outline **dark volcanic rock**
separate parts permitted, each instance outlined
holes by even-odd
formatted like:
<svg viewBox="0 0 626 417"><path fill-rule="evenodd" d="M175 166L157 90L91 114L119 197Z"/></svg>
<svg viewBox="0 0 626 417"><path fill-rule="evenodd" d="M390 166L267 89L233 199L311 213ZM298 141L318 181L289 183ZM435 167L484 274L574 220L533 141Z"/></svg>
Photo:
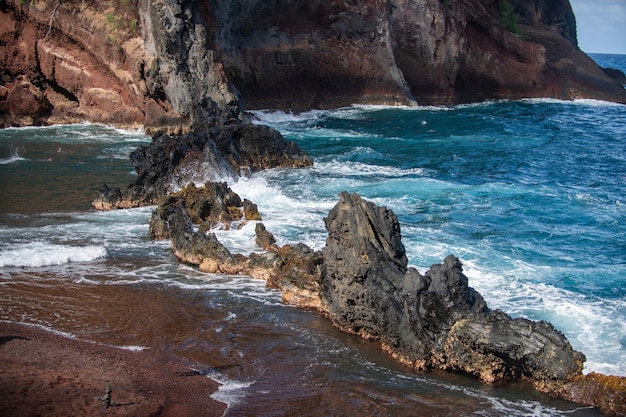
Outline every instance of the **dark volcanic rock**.
<svg viewBox="0 0 626 417"><path fill-rule="evenodd" d="M349 105L355 103L418 104L449 104L499 98L552 97L567 99L586 97L626 102L626 93L577 47L575 18L568 0L509 1L516 24L504 24L499 0L444 1L440 0L340 1L322 0L307 2L296 0L275 1L248 0L243 2L216 1L211 4L211 14L216 24L211 28L227 74L241 92L247 108L284 108L296 111Z"/></svg>
<svg viewBox="0 0 626 417"><path fill-rule="evenodd" d="M266 230L265 226L261 223L257 223L255 227L255 231L256 237L255 241L258 246L267 251L271 246L275 244L276 240L272 233Z"/></svg>
<svg viewBox="0 0 626 417"><path fill-rule="evenodd" d="M280 289L285 302L301 307L315 309L326 315L341 329L381 343L382 347L403 364L420 369L434 368L471 374L486 382L522 379L530 381L536 389L581 404L596 406L610 416L623 416L626 393L626 378L581 373L584 356L573 349L565 337L548 322L512 318L498 310L490 311L481 295L470 287L459 260L453 256L446 257L443 263L434 265L422 276L416 269L408 267L397 218L391 211L344 192L325 220L329 235L323 252L314 251L302 244L277 247L272 236L260 222L256 226L257 242L268 251L247 256L230 253L213 235L196 231L185 206L195 213L192 217L202 220L197 213L205 210L178 197L171 197L168 205L161 205L154 215L168 226L174 253L181 261L200 266L200 270L212 273L245 274L266 280L268 287ZM228 200L229 190L218 183L215 188ZM193 187L185 193L196 195Z"/></svg>
<svg viewBox="0 0 626 417"><path fill-rule="evenodd" d="M169 238L168 225L169 217L173 209L180 206L184 208L191 222L199 226L199 231L204 232L218 225L230 230L232 223L251 220L261 220L256 205L246 200L247 204L223 182L219 183L213 182L207 182L203 187L197 187L192 183L180 191L169 195L160 202L150 221L150 236L156 239Z"/></svg>
<svg viewBox="0 0 626 417"><path fill-rule="evenodd" d="M203 233L195 232L190 218L182 205L178 205L167 211L167 221L169 228L172 248L176 257L182 261L192 264L199 265L200 269L206 272L235 274L241 272L243 259L239 256L233 255L218 241L214 234L210 233L207 234Z"/></svg>
<svg viewBox="0 0 626 417"><path fill-rule="evenodd" d="M626 74L622 71L618 69L610 68L603 68L603 71L611 78L620 84L626 87Z"/></svg>
<svg viewBox="0 0 626 417"><path fill-rule="evenodd" d="M190 183L202 183L227 178L236 178L241 171L247 173L275 167L301 167L311 165L313 161L293 142L288 142L275 130L268 127L249 124L237 124L219 127L199 127L200 132L194 132L183 135L171 136L161 132L154 135L151 144L140 147L131 153L130 158L139 177L123 191L115 191L103 189L93 204L96 209L106 210L156 204L171 192L180 189ZM112 201L109 196L115 197Z"/></svg>
<svg viewBox="0 0 626 417"><path fill-rule="evenodd" d="M200 121L207 122L206 114L198 109L209 109L212 125L243 122L243 107L239 93L227 77L217 54L213 49L207 31L208 24L206 6L197 1L171 0L156 1L142 2L141 20L145 30L144 37L147 50L153 52L156 58L146 73L146 85L153 96L164 95L177 113L189 117L193 123Z"/></svg>
<svg viewBox="0 0 626 417"><path fill-rule="evenodd" d="M550 392L581 373L584 356L573 350L565 337L548 323L511 318L502 312L489 310L481 296L469 286L458 259L452 256L447 257L443 264L435 265L422 277L417 270L408 267L397 218L391 211L363 200L356 194L350 195L344 192L340 196L340 201L331 211L325 221L329 234L326 246L323 250L324 262L321 293L323 306L332 321L340 328L370 339L379 340L385 349L403 363L422 369L436 368L472 374L487 382L519 378L530 379L538 389Z"/></svg>
<svg viewBox="0 0 626 417"><path fill-rule="evenodd" d="M179 260L198 266L200 270L211 273L246 274L256 278L264 279L269 287L282 290L284 302L306 308L320 309L319 285L322 260L321 252L314 251L304 244L277 246L273 235L259 222L256 227L257 241L267 252L261 254L253 253L248 256L232 254L216 239L215 235L206 231L217 222L221 223L227 228L231 222L242 220L259 220L260 216L253 203L244 201L227 187L226 183L207 183L204 187L196 188L193 184L180 191L167 197L153 213L150 223L150 237L156 239L170 238L174 254ZM198 230L194 230L195 225L199 225Z"/></svg>

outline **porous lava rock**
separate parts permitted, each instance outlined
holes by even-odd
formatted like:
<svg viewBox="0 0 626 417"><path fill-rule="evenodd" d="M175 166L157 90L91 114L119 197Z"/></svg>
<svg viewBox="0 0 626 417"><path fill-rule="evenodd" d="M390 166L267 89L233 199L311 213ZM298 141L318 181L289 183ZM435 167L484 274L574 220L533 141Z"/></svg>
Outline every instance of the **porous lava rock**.
<svg viewBox="0 0 626 417"><path fill-rule="evenodd" d="M275 244L275 239L262 223L257 223L255 228L256 240L266 251L262 253L252 253L247 256L240 254L233 254L208 230L218 222L227 229L232 222L260 220L260 215L253 202L246 203L224 183L208 183L203 187L196 188L193 184L180 191L165 198L152 215L150 222L150 236L154 239L170 239L174 255L181 261L198 266L201 271L212 273L243 274L265 280L268 287L281 290L285 302L304 308L320 309L319 286L320 269L322 261L321 252L315 251L303 244L279 246ZM249 214L245 214L244 206L248 207Z"/></svg>
<svg viewBox="0 0 626 417"><path fill-rule="evenodd" d="M329 317L339 328L380 342L385 349L403 363L421 369L435 368L472 374L486 382L523 378L531 381L539 389L550 392L581 374L584 356L573 349L565 337L547 322L534 322L521 318L513 319L501 311L489 309L481 295L470 287L459 260L453 256L447 256L443 263L434 265L423 275L408 266L397 217L391 211L364 200L357 194L342 192L338 203L325 219L328 236L323 252L324 259L321 293L323 306Z"/></svg>
<svg viewBox="0 0 626 417"><path fill-rule="evenodd" d="M162 200L154 211L150 220L150 237L157 239L164 239L169 238L168 218L172 210L176 209L179 205L184 208L191 222L199 226L199 231L204 232L216 227L220 227L229 230L233 224L241 224L246 221L262 219L255 204L246 199L242 200L239 196L231 190L225 182L208 182L203 186L197 187L192 183L177 193L172 193Z"/></svg>
<svg viewBox="0 0 626 417"><path fill-rule="evenodd" d="M249 255L233 254L218 241L214 234L196 231L183 201L173 197L166 209L154 211L166 220L174 253L181 261L198 265L200 270L212 273L245 274L265 280L268 287L280 289L285 302L304 308L314 309L326 316L340 329L377 342L399 362L419 370L438 369L472 375L487 383L517 380L529 381L537 390L577 403L597 407L610 416L623 416L626 393L626 378L596 374L582 375L584 355L574 350L564 335L547 322L513 318L501 311L489 309L482 296L470 287L459 260L451 255L422 275L416 269L409 267L397 217L392 211L364 200L357 194L344 192L325 220L328 237L323 251L315 251L302 244L279 246L261 222L256 225L256 241L266 251Z"/></svg>
<svg viewBox="0 0 626 417"><path fill-rule="evenodd" d="M93 203L94 207L100 210L134 207L157 204L170 193L180 190L189 183L202 183L229 178L237 178L241 173L246 174L269 168L282 167L304 167L312 164L312 159L293 142L285 140L279 132L266 126L241 123L218 127L209 127L202 125L195 131L182 135L171 135L161 132L154 135L150 144L141 146L130 154L130 158L138 176L126 189L122 190L104 185Z"/></svg>

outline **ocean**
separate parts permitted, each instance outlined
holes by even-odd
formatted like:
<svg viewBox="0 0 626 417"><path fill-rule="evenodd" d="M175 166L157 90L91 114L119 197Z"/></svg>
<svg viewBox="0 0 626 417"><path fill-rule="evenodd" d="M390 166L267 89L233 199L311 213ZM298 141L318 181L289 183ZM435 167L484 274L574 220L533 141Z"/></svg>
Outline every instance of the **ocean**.
<svg viewBox="0 0 626 417"><path fill-rule="evenodd" d="M257 123L271 125L314 157L311 168L270 170L237 180L224 178L236 193L257 203L266 227L281 244L301 242L320 250L325 244L324 218L344 189L391 209L398 215L409 262L422 273L450 253L460 257L471 286L481 293L491 309L500 309L512 316L551 321L588 358L584 370L626 376L626 106L592 100L527 99L445 107L399 107L360 106L295 114L270 110L253 112ZM148 239L148 220L153 207L105 212L94 211L90 205L102 183L125 187L135 176L127 154L151 139L142 133L93 124L3 129L0 137L0 320L21 322L85 340L132 349L169 350L201 365L201 371L224 384L214 397L229 404L228 416L352 415L377 416L601 416L599 412L540 395L523 384L490 387L467 377L436 372L416 373L393 362L376 344L340 332L316 313L282 305L279 293L248 277L205 274L174 259L167 242L155 242ZM235 253L255 252L253 221L238 230L215 230L217 237ZM592 55L601 65L626 69L626 55Z"/></svg>

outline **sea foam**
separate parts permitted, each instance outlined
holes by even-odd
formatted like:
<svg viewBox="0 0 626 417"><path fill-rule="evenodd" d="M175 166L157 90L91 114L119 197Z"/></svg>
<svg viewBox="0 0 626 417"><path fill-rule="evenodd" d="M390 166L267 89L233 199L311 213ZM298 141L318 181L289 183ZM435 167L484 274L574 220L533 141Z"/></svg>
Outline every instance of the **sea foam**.
<svg viewBox="0 0 626 417"><path fill-rule="evenodd" d="M7 158L0 159L0 165L10 164L13 163L26 160L27 159L20 156L18 154L14 154Z"/></svg>
<svg viewBox="0 0 626 417"><path fill-rule="evenodd" d="M573 292L544 282L540 277L552 273L551 267L539 267L527 264L514 263L512 272L499 274L493 271L486 271L471 261L463 261L465 273L469 277L470 285L480 292L486 300L490 308L499 309L515 317L524 317L534 320L547 320L566 335L574 348L584 353L587 357L584 372L599 372L608 374L626 376L626 361L620 354L623 336L626 332L626 321L623 317L626 310L626 301L620 299L610 300ZM540 279L530 280L530 275L534 275Z"/></svg>
<svg viewBox="0 0 626 417"><path fill-rule="evenodd" d="M105 247L99 246L80 246L62 245L39 242L34 242L27 244L17 244L3 250L0 254L0 267L16 266L17 267L37 267L59 265L65 264L71 262L89 262L107 256L107 251Z"/></svg>

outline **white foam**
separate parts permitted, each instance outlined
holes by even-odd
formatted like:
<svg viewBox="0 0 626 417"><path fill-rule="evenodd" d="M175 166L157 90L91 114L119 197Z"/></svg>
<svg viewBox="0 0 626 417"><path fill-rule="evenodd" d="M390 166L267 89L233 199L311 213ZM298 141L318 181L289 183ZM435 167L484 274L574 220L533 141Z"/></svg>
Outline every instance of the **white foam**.
<svg viewBox="0 0 626 417"><path fill-rule="evenodd" d="M317 162L312 169L321 172L331 172L336 176L360 176L390 178L401 178L409 176L423 176L429 173L422 168L400 168L392 166L385 166L359 162L350 162L334 160L327 162ZM361 149L351 151L351 153L374 153L369 151Z"/></svg>
<svg viewBox="0 0 626 417"><path fill-rule="evenodd" d="M103 344L87 340L80 339L75 335L71 333L57 330L55 330L47 326L39 324L31 323L14 322L5 320L0 320L0 322L8 323L13 324L17 324L28 327L35 328L42 330L49 333L69 339L82 341L86 343L103 346L111 347L135 352L144 350L149 349L148 347L135 345L127 345L119 346L117 345Z"/></svg>
<svg viewBox="0 0 626 417"><path fill-rule="evenodd" d="M553 324L556 328L564 333L574 348L584 353L587 358L584 370L585 374L592 371L626 376L626 351L622 340L626 332L626 300L600 299L559 288L536 279L552 272L549 267L532 265L519 261L513 261L511 271L505 273L487 272L472 261L463 261L465 273L470 281L470 285L480 292L492 309L499 309L514 317L524 317L534 320L544 320Z"/></svg>
<svg viewBox="0 0 626 417"><path fill-rule="evenodd" d="M572 104L584 106L595 107L622 107L625 105L618 103L612 102L595 99L580 99L568 100L552 98L545 97L547 98L528 98L519 100L522 102L534 104L559 104L572 105Z"/></svg>
<svg viewBox="0 0 626 417"><path fill-rule="evenodd" d="M267 230L274 234L279 245L283 245L287 243L303 243L315 249L322 245L325 239L325 231L323 218L337 201L333 200L317 199L311 196L304 197L302 193L293 197L285 194L282 190L271 185L265 177L270 177L277 173L266 172L249 178L241 179L230 187L239 195L252 201L257 205ZM253 228L249 225L249 229L245 229L240 236L253 240L252 236ZM292 172L286 175L302 175L304 171ZM308 190L298 190L304 193Z"/></svg>
<svg viewBox="0 0 626 417"><path fill-rule="evenodd" d="M107 251L105 247L99 246L80 246L62 245L39 242L33 242L33 243L13 245L5 249L0 252L0 267L14 266L19 267L39 267L65 264L71 262L89 262L107 256Z"/></svg>
<svg viewBox="0 0 626 417"><path fill-rule="evenodd" d="M625 107L625 105L620 103L606 101L594 99L575 99L573 102L576 104L592 107Z"/></svg>
<svg viewBox="0 0 626 417"><path fill-rule="evenodd" d="M521 399L511 400L505 398L492 396L484 396L480 395L477 397L486 399L492 406L492 410L479 410L473 413L476 415L492 416L494 411L499 415L506 415L512 417L563 417L573 412L592 408L590 407L579 407L572 410L561 410L541 403L536 401L522 400ZM469 394L466 390L465 394Z"/></svg>
<svg viewBox="0 0 626 417"><path fill-rule="evenodd" d="M144 346L130 345L118 346L112 345L110 346L116 347L121 349L135 352L147 350L149 348Z"/></svg>
<svg viewBox="0 0 626 417"><path fill-rule="evenodd" d="M18 153L15 153L8 158L0 159L0 165L4 165L27 160L27 159L20 156L19 155Z"/></svg>
<svg viewBox="0 0 626 417"><path fill-rule="evenodd" d="M238 253L248 255L253 252L261 250L256 244L255 241L256 236L255 231L256 222L248 222L240 228L231 228L230 230L222 229L215 229L211 230L222 244L230 251L234 253Z"/></svg>
<svg viewBox="0 0 626 417"><path fill-rule="evenodd" d="M214 400L221 402L227 405L227 409L224 415L227 415L228 409L244 400L247 395L246 389L253 385L256 381L242 381L232 380L222 375L216 371L203 372L197 371L204 374L209 378L219 383L218 390L210 395Z"/></svg>
<svg viewBox="0 0 626 417"><path fill-rule="evenodd" d="M286 112L279 110L253 110L249 112L254 116L253 121L254 123L265 124L272 124L289 123L307 121L319 117L323 112L314 110L307 112L296 114L292 112Z"/></svg>
<svg viewBox="0 0 626 417"><path fill-rule="evenodd" d="M363 112L372 112L386 110L397 110L413 112L434 111L449 111L454 110L454 108L459 106L448 106L440 105L442 106L428 105L421 105L417 104L412 106L401 105L397 106L389 105L362 105L356 104L351 107L356 110Z"/></svg>

